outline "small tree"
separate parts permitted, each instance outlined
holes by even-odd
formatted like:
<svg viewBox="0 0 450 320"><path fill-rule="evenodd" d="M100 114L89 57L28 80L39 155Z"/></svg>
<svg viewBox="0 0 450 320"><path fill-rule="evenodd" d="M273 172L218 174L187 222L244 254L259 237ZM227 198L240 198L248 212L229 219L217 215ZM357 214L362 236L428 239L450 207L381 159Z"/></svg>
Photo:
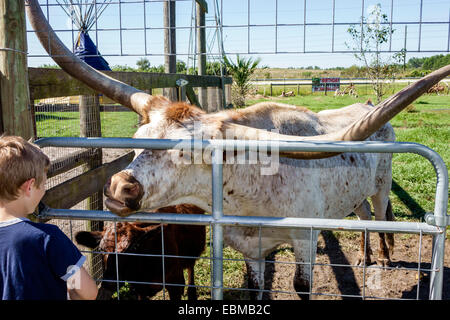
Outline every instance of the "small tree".
<svg viewBox="0 0 450 320"><path fill-rule="evenodd" d="M250 81L252 76L256 70L261 60L260 57L254 60L251 58L242 58L237 54L236 63L230 60L225 56L223 58L224 63L227 69L228 74L232 76L233 80L232 93L232 102L236 107L240 107L245 105L245 101L246 97L250 92L252 88Z"/></svg>
<svg viewBox="0 0 450 320"><path fill-rule="evenodd" d="M138 67L138 71L143 72L149 72L151 67L150 61L146 58L140 58L136 63L136 64Z"/></svg>
<svg viewBox="0 0 450 320"><path fill-rule="evenodd" d="M136 69L131 67L127 65L115 65L111 67L111 70L114 71L120 71L135 72L136 70Z"/></svg>
<svg viewBox="0 0 450 320"><path fill-rule="evenodd" d="M346 43L347 47L358 52L353 55L359 60L363 62L366 70L366 74L370 79L377 99L377 103L381 102L383 94L386 92L387 87L382 79L395 79L397 67L393 62L402 58L401 54L396 54L383 58L381 53L383 45L389 41L389 36L395 31L388 26L387 15L381 12L381 5L377 4L369 8L369 18L361 17L361 25L353 25L349 27L348 32L351 35L353 42L352 46Z"/></svg>
<svg viewBox="0 0 450 320"><path fill-rule="evenodd" d="M186 63L184 61L178 60L176 62L176 72L179 73L186 73L187 69Z"/></svg>

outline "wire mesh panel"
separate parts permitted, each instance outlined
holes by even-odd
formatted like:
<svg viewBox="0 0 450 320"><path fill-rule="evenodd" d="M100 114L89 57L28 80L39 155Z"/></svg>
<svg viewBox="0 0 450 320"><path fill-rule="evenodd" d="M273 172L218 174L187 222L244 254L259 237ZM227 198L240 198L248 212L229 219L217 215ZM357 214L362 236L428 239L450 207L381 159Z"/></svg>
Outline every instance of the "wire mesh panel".
<svg viewBox="0 0 450 320"><path fill-rule="evenodd" d="M306 295L315 300L341 300L354 299L377 300L425 300L429 298L431 272L435 270L431 266L432 239L431 235L402 233L395 235L395 247L389 265L383 265L376 259L379 248L377 234L372 232L370 244L373 254L367 257L373 259L361 265L354 264L361 248L361 232L322 230L319 236L317 248L313 248L316 257L309 261L298 261L295 257L295 251L291 244L281 242L269 255L254 260L243 257L241 253L229 247L224 247L223 266L224 276L223 287L225 300L247 300L261 292L263 299L278 300L297 300ZM134 300L139 299L164 300L175 299L179 293L183 299L189 299L189 288L195 288L198 300L211 300L212 282L212 240L211 227L207 227L206 248L200 256L173 255L169 248L171 244L164 241L164 230L157 235L162 239L154 239L155 246L152 252L145 251L145 237L141 237L135 242L129 233L127 242L122 231L124 222L106 222L105 230L113 231L103 237L101 246L83 253L94 253L104 257L97 263L107 271L103 275L99 273L93 276L108 290L100 294L102 299ZM264 266L264 290L249 286L249 275L247 267L251 262ZM298 266L312 270L312 281L309 286L301 290L295 287ZM195 264L194 283L189 282L189 274L185 268L182 278L174 277L175 267L189 262ZM446 253L446 265L449 258L447 246ZM167 229L169 225L163 224L161 230ZM124 240L130 247L123 247ZM255 252L261 252L261 248L255 248ZM156 228L161 228L161 224L155 224ZM447 269L444 277L448 277ZM110 244L106 249L105 243ZM444 299L448 298L444 292Z"/></svg>
<svg viewBox="0 0 450 320"><path fill-rule="evenodd" d="M34 105L36 130L37 138L61 136L65 137L98 136L121 137L131 137L138 125L138 118L136 114L117 104L111 104L100 105L98 96L70 96L42 99ZM46 191L103 164L108 163L131 151L129 150L105 149L101 150L97 149L67 148L50 147L42 149L50 159L52 164L46 186ZM103 222L97 221L88 222L65 220L52 220L48 223L56 224L73 242L75 233L81 231L101 230ZM103 197L102 192L98 192L75 205L71 208L87 210L103 209ZM102 272L102 260L100 255L94 254L89 254L87 267L95 277L101 278Z"/></svg>
<svg viewBox="0 0 450 320"><path fill-rule="evenodd" d="M435 291L440 285L436 284L437 273L443 280L448 256L438 241L439 237L445 242L445 235L441 229L424 223L402 222L335 220L322 219L224 216L220 205L213 205L213 215L195 215L190 217L181 213L171 214L137 214L128 218L122 218L99 211L69 211L50 209L43 213L43 217L48 216L64 219L69 216L75 219L113 220L113 226L109 226L108 241L104 236L101 244L109 243L110 250L106 250L114 266L107 282L115 281L116 290L129 279L130 287L134 285L159 285L158 290L163 289L163 298L165 298L165 289L182 286L184 279L168 280L165 275L173 261L165 260L177 257L169 252L170 242L166 237L170 233L165 223L150 243L155 246L151 254L138 250L150 247L150 244L140 246L147 237L146 231L133 239L132 232L124 232L122 222L138 221L144 223L155 221L175 222L181 224L188 222L198 225L209 225L209 249L202 255L181 255L181 258L209 259L211 283L199 287L211 287L211 298L260 297L268 294L277 297L296 297L300 295L317 298L400 299L418 299L428 296L435 297L443 294ZM402 149L398 143L390 144L382 143L384 152L392 151L389 146L403 152L415 150L433 161L438 177L435 215L426 217L427 223L447 223L440 216L446 217L446 212L439 211L445 200L447 177L445 167L438 155L419 145L409 145ZM128 262L118 257L125 255L139 257L145 256L160 257L157 268L161 267L162 278L158 281L138 281L123 273L132 270L132 277L140 274L136 268L145 264ZM223 196L220 163L213 163L213 202L221 201ZM151 147L156 141L119 140L114 138L116 146L127 145ZM245 257L232 251L222 250L223 242L239 249L239 237L244 241ZM288 255L279 257L273 254L273 248L284 243L292 244L293 252L287 247L281 248ZM360 150L351 142L353 151L381 151L366 143L359 144ZM174 232L178 245L192 243L180 232ZM239 280L225 276L227 270L240 272ZM384 247L384 239L389 238L385 233L397 233L393 242L387 241L388 247ZM110 145L106 141L98 140L87 143L92 146ZM392 263L387 265L383 250L389 249ZM342 152L339 142L325 146ZM242 271L244 263L247 268L247 290ZM209 271L203 262L203 268L197 268L203 275ZM69 147L69 140L59 139L59 143ZM283 281L275 280L281 269ZM216 160L221 153L214 152L212 157ZM51 140L44 141L42 145L52 144ZM80 140L81 145L87 146L86 141ZM210 143L224 143L210 139ZM376 232L380 232L378 246ZM141 275L150 274L143 269ZM375 265L372 261L380 262L380 266ZM77 145L77 140L72 140L73 145ZM222 277L216 277L219 271ZM288 277L293 271L294 277ZM190 236L197 233L190 231ZM287 283L292 283L294 289Z"/></svg>
<svg viewBox="0 0 450 320"><path fill-rule="evenodd" d="M206 31L208 60L214 61L224 53L229 55L242 54L273 55L269 62L281 59L274 54L301 55L288 60L298 62L319 55L332 58L335 64L345 56L335 54L348 54L360 52L349 46L351 39L347 31L350 26L363 26L377 23L371 20L371 12L376 3L365 0L351 2L330 0L319 2L312 1L268 0L263 2L255 0L208 0L207 5L206 22L203 27ZM134 1L95 1L89 16L92 20L89 33L102 56L106 57L112 65L129 65L134 60L125 57L141 56L154 57L155 66L162 63L164 56L174 54L164 52L164 30L177 30L176 45L176 56L189 65L196 65L189 59L196 59L198 52L195 43L195 0L176 0L169 10L175 8L176 26L165 26L163 19L163 7L167 1L163 0L136 0ZM386 0L378 2L387 19L380 24L389 28L389 38L380 51L385 53L398 52L405 48L407 54L417 53L450 52L450 9L447 1L420 1ZM60 5L63 1L39 1L53 27L70 49L76 47L79 28L67 16ZM28 40L31 45L30 58L42 61L51 62L36 44L36 40L32 30L28 28ZM85 11L89 9L91 2L82 5Z"/></svg>

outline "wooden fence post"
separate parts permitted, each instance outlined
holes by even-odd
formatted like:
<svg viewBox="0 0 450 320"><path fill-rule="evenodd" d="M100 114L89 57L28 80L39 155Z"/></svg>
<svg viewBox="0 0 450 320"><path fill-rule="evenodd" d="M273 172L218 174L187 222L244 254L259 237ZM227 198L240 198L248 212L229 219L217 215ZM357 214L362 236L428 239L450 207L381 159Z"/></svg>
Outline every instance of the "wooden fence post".
<svg viewBox="0 0 450 320"><path fill-rule="evenodd" d="M231 91L231 84L225 84L225 107L227 107L228 108L231 104L232 106Z"/></svg>
<svg viewBox="0 0 450 320"><path fill-rule="evenodd" d="M28 80L25 12L24 1L10 0L0 0L0 90L1 112L0 131L9 134L18 135L29 140L33 135L33 128L30 107Z"/></svg>
<svg viewBox="0 0 450 320"><path fill-rule="evenodd" d="M208 104L207 102L208 108L204 110L207 111L209 113L218 111L220 106L219 106L218 102L219 98L221 101L221 97L218 96L218 88L216 87L208 87L207 90Z"/></svg>
<svg viewBox="0 0 450 320"><path fill-rule="evenodd" d="M163 3L164 25L164 49L165 73L176 73L176 10L175 0L168 0ZM163 95L170 99L172 101L177 101L178 99L177 88L163 88Z"/></svg>
<svg viewBox="0 0 450 320"><path fill-rule="evenodd" d="M198 64L198 75L206 75L206 43L205 20L205 12L204 8L198 3L196 3L196 18L197 40ZM208 101L208 93L207 88L199 87L198 90L198 99L201 106L204 110L209 110Z"/></svg>
<svg viewBox="0 0 450 320"><path fill-rule="evenodd" d="M79 96L80 135L82 137L101 137L101 124L100 111L99 94L87 95ZM91 157L84 166L84 173L93 170L102 166L102 151L101 147L96 149L89 149L92 153ZM87 198L87 210L103 210L103 193L101 190L96 192ZM87 221L85 225L87 231L101 231L103 228L103 222ZM91 254L89 257L89 262L91 274L95 274L94 266L99 258L99 254Z"/></svg>
<svg viewBox="0 0 450 320"><path fill-rule="evenodd" d="M100 112L99 97L97 93L96 95L86 96L79 96L80 134L81 137L101 137L101 127ZM103 210L102 196L102 192L100 191L88 198L88 210ZM102 151L100 148L92 150L94 154L86 166L86 171L102 166Z"/></svg>

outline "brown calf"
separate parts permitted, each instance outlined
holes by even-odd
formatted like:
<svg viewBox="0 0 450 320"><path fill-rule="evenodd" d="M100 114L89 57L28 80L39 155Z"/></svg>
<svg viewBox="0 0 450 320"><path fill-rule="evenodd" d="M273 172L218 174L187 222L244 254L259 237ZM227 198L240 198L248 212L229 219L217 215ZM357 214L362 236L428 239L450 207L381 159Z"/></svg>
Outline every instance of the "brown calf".
<svg viewBox="0 0 450 320"><path fill-rule="evenodd" d="M113 253L117 246L117 252L127 254L104 254L104 269L103 280L97 299L111 299L113 292L117 290L117 273L120 281L126 281L130 284L130 288L136 293L139 299L151 298L163 288L162 284L165 275L165 284L171 300L180 300L184 290L185 282L183 270L188 269L188 299L196 301L196 289L194 285L194 272L195 258L185 258L161 257L163 247L165 255L174 256L199 257L205 248L205 226L167 224L131 223L107 223L103 231L91 232L78 232L75 236L77 243L92 248L98 247L103 251ZM174 213L203 214L203 210L195 206L183 204L159 209L157 212ZM134 254L160 255L158 256L143 256ZM149 282L153 284L139 284L134 282ZM116 260L119 266L118 274L116 267ZM117 245L116 240L115 231L117 232ZM120 287L125 283L120 282Z"/></svg>

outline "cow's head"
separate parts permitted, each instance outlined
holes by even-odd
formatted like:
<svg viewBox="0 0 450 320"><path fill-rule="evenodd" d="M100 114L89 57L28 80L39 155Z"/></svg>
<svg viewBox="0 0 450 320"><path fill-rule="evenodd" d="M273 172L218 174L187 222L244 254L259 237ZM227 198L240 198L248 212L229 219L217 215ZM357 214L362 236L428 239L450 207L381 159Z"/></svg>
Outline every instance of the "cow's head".
<svg viewBox="0 0 450 320"><path fill-rule="evenodd" d="M142 284L133 284L131 288L145 296L154 296L162 287L156 284L162 282L162 261L159 256L162 252L162 236L164 236L164 253L176 253L177 241L173 241L174 237L181 236L173 230L179 230L173 225L166 225L146 223L106 222L103 231L80 231L75 236L76 242L81 245L104 252L103 259L103 279L97 299L101 300L110 299L117 288L117 276L121 281L119 287L124 285L123 281L156 283L154 285ZM159 208L157 212L169 213L204 214L203 210L195 206L187 204ZM170 269L168 264L177 262L166 257L165 273L167 278ZM124 253L117 255L113 253Z"/></svg>
<svg viewBox="0 0 450 320"><path fill-rule="evenodd" d="M161 227L159 224L137 223L115 223L108 222L105 226L103 231L94 231L90 232L84 231L79 232L75 235L76 243L93 249L97 248L106 254L103 255L103 280L97 298L99 300L108 300L112 298L113 294L118 288L116 279L122 280L119 284L119 288L124 285L123 280L134 281L142 280L140 276L145 275L145 270L140 270L143 257L134 255L126 255L126 253L145 253L139 246L144 239L155 246L153 254L161 253ZM147 257L146 265L148 266L148 261L154 259L156 264L157 271L160 271L160 259ZM155 287L154 291L157 292L159 289ZM123 253L117 255L111 253ZM116 268L118 263L119 269Z"/></svg>
<svg viewBox="0 0 450 320"><path fill-rule="evenodd" d="M201 165L193 167L188 165L192 162L187 159L191 156L191 150L135 150L135 159L124 170L112 176L103 189L106 199L105 204L109 210L123 217L141 209L154 210L161 207L183 203L193 203L182 194L184 190L192 190L192 186L183 186L183 182L187 176L195 175L199 179L200 172L205 171L206 166ZM195 125L204 121L203 117L207 116L201 109L185 103L172 103L164 98L158 97L158 101L164 101L160 105L151 107L146 117L133 137L137 138L170 139L192 139ZM211 132L210 136L215 136L214 132L220 128L219 124L207 126ZM202 130L206 130L204 125Z"/></svg>
<svg viewBox="0 0 450 320"><path fill-rule="evenodd" d="M428 75L400 91L376 106L363 117L340 131L320 136L288 136L235 124L231 114L207 115L195 107L187 104L174 104L164 98L152 96L95 70L72 54L58 38L47 22L40 8L37 0L27 0L27 13L38 38L43 46L61 68L74 77L97 91L140 114L144 120L144 125L138 130L136 138L191 138L193 134L192 120L196 118L201 124L202 136L217 137L219 132L224 136L224 130L232 130L235 139L268 140L362 141L366 139L412 102L450 73L450 64ZM113 212L122 215L128 215L142 208L149 209L166 205L184 202L189 196L190 186L182 185L183 178L186 173L187 167L174 160L179 153L177 150L166 151L147 150L140 153L127 169L113 177L105 188L105 193L109 198L106 204ZM331 152L281 152L280 156L301 159L317 159L337 155ZM197 196L198 202L193 202L208 210ZM185 194L177 194L182 187ZM206 171L201 175L206 177ZM193 178L187 181L197 181Z"/></svg>

